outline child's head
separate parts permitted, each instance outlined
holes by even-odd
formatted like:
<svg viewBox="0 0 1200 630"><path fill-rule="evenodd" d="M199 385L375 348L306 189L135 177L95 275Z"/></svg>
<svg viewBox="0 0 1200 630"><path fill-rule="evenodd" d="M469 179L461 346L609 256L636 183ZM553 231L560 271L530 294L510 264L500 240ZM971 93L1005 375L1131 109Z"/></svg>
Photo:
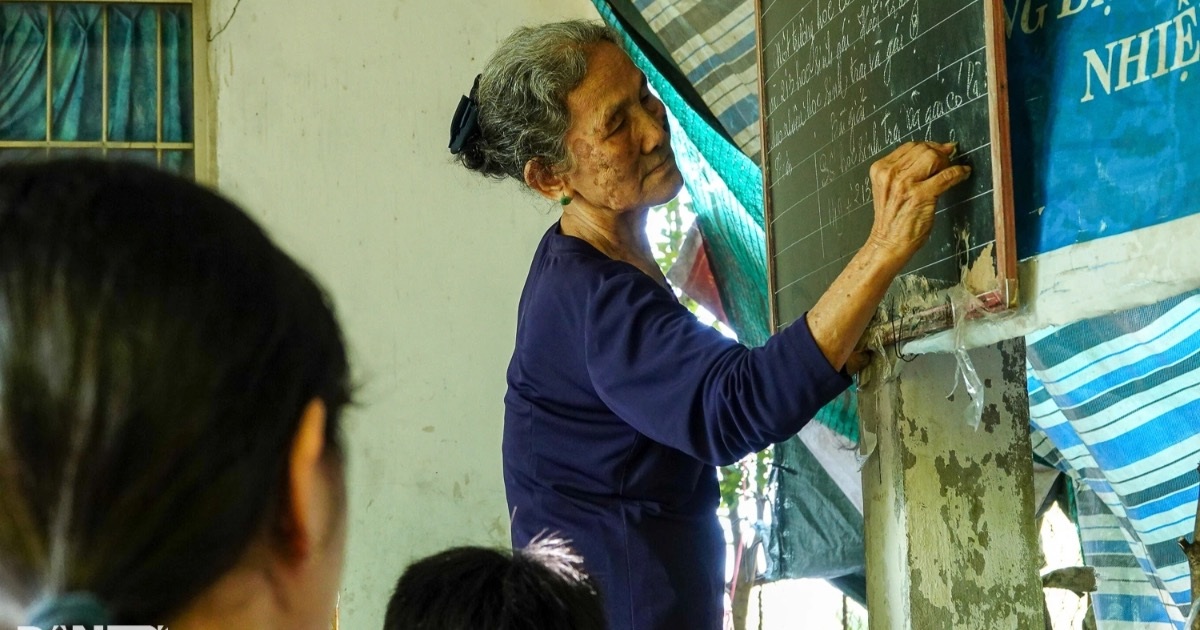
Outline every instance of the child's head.
<svg viewBox="0 0 1200 630"><path fill-rule="evenodd" d="M414 563L400 577L388 607L383 630L477 630L484 627L493 630L602 630L606 627L600 598L593 583L583 571L580 559L561 540L536 540L526 548L513 551L474 547L452 548Z"/></svg>

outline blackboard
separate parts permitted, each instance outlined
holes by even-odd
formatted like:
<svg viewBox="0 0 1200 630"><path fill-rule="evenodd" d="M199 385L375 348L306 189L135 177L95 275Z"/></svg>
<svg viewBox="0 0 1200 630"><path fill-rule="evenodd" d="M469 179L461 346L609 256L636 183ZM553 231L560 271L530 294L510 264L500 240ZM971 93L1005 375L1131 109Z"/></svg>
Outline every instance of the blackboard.
<svg viewBox="0 0 1200 630"><path fill-rule="evenodd" d="M872 333L888 342L913 338L954 325L954 305L972 304L972 315L1015 307L1016 265L1009 168L1007 104L1004 63L1004 17L998 0L757 0L766 221L773 328L792 321L811 308L868 238L874 215L868 170L873 162L909 140L958 141L960 162L973 166L973 177L942 197L929 243L917 254L889 290ZM976 299L958 300L960 286Z"/></svg>

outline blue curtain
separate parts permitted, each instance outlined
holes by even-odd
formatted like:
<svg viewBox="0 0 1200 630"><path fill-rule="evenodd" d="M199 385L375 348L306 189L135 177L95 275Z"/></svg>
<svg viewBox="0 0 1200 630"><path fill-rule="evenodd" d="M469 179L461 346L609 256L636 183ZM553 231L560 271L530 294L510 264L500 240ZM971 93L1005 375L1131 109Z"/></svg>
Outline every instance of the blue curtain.
<svg viewBox="0 0 1200 630"><path fill-rule="evenodd" d="M16 4L0 4L0 78L0 140L43 140L46 135L46 55L48 28L48 16L44 6Z"/></svg>
<svg viewBox="0 0 1200 630"><path fill-rule="evenodd" d="M103 78L102 7L98 5L54 6L52 77L53 111L52 137L59 140L78 141L101 141L102 103L96 95L102 94ZM43 66L44 61L39 59L34 62ZM37 117L44 117L45 112L38 112Z"/></svg>
<svg viewBox="0 0 1200 630"><path fill-rule="evenodd" d="M147 5L112 6L109 17L108 41L110 50L120 50L126 53L110 59L110 70L118 87L108 94L109 119L108 132L110 139L117 141L143 142L154 141L157 135L156 120L157 113L156 41L157 27L154 7Z"/></svg>
<svg viewBox="0 0 1200 630"><path fill-rule="evenodd" d="M191 7L175 7L162 7L161 40L163 69L163 105L162 138L164 142L192 142L194 113L192 91L193 80ZM193 171L193 153L189 151L164 151L163 165L176 172L189 173Z"/></svg>
<svg viewBox="0 0 1200 630"><path fill-rule="evenodd" d="M191 143L193 130L191 7L186 5L55 3L12 2L0 4L0 141L64 141L97 142L103 140L104 111L107 104L107 136L109 142L154 142L160 139L159 90L161 72L161 142ZM192 165L191 151L163 151L162 165L173 170L190 173ZM110 157L158 163L160 158L155 150L107 149ZM43 149L26 150L0 149L0 162L44 154ZM55 154L70 153L101 154L101 149L54 149ZM105 22L107 17L107 103L105 99ZM52 106L47 113L47 92Z"/></svg>

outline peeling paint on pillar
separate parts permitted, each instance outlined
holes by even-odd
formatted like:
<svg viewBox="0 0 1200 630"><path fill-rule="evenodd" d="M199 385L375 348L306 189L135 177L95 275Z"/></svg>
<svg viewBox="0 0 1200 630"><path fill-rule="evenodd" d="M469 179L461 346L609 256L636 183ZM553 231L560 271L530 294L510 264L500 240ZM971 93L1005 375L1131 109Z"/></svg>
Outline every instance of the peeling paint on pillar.
<svg viewBox="0 0 1200 630"><path fill-rule="evenodd" d="M878 451L864 471L864 486L867 491L868 585L871 630L987 628L1043 628L1036 531L1033 524L1031 452L1028 435L1028 404L1025 384L1023 343L1012 342L971 353L977 369L985 379L985 408L979 431L972 430L963 419L967 396L948 401L945 393L953 386L955 361L947 354L919 357L897 380L882 385L862 397L864 418L878 427Z"/></svg>
<svg viewBox="0 0 1200 630"><path fill-rule="evenodd" d="M987 549L989 540L987 529L987 523L983 521L983 510L981 501L969 499L981 496L988 490L980 484L983 477L982 466L976 463L964 465L959 462L956 454L952 451L948 457L939 457L935 459L935 466L938 472L938 478L942 486L941 494L948 501L940 507L940 512L946 523L957 517L961 518L963 514L952 514L950 502L957 498L967 499L969 527L962 530L975 533L964 536L955 531L951 534L955 543L959 545L967 556L967 562L979 575L983 575L985 560L979 549Z"/></svg>
<svg viewBox="0 0 1200 630"><path fill-rule="evenodd" d="M996 404L985 404L981 417L981 428L987 433L994 433L1001 422L1001 414Z"/></svg>

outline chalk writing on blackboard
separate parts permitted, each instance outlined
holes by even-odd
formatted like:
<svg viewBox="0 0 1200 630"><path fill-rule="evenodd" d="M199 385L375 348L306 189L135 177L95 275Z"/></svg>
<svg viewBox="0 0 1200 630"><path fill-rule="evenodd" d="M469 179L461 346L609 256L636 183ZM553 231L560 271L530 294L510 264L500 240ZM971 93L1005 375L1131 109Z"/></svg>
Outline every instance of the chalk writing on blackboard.
<svg viewBox="0 0 1200 630"><path fill-rule="evenodd" d="M1009 247L997 248L995 168L995 50L988 16L998 8L983 0L804 0L796 4L770 0L758 7L768 231L772 268L773 313L777 322L789 322L810 308L866 240L873 217L870 164L904 142L912 140L958 141L962 159L975 166L975 176L942 199L930 243L914 258L893 290L893 303L907 304L914 313L937 305L939 292L961 283L965 270L979 263L996 267L996 260L979 260ZM1007 283L1008 260L988 284ZM979 294L997 288L984 285Z"/></svg>

